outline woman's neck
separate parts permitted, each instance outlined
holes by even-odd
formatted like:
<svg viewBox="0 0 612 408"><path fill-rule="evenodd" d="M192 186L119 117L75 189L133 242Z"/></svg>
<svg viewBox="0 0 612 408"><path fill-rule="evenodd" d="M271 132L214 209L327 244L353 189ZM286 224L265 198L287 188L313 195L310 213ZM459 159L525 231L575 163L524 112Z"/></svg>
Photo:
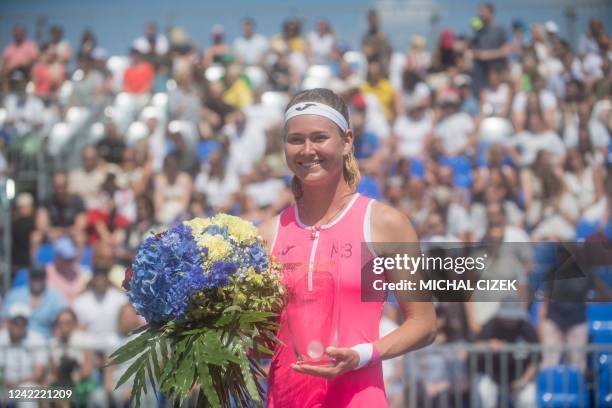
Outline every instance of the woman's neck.
<svg viewBox="0 0 612 408"><path fill-rule="evenodd" d="M319 186L308 188L308 186L302 186L303 195L297 201L301 222L310 226L327 224L335 219L348 204L350 199L354 192L342 178L342 181L336 184L335 188Z"/></svg>

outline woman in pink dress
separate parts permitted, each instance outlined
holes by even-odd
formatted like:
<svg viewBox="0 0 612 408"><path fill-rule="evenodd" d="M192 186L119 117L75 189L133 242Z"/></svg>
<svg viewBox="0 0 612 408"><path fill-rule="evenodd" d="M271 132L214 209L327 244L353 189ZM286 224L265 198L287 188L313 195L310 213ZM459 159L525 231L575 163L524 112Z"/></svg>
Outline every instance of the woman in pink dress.
<svg viewBox="0 0 612 408"><path fill-rule="evenodd" d="M285 154L288 166L294 174L292 187L296 203L270 221L260 225L260 231L272 253L283 264L283 277L304 273L310 283L313 272L317 272L332 264L339 283L339 304L336 347L327 347L326 354L333 359L331 365L297 364L288 327L286 308L281 315L278 337L285 343L277 346L270 368L267 407L387 407L380 361L395 357L430 344L435 336L435 310L430 302L399 302L406 319L399 328L382 338L378 335L383 303L380 298L364 303L361 283L362 243L417 243L416 234L405 216L393 208L354 192L360 176L353 152L353 134L349 127L348 110L342 99L327 88L302 91L292 99L285 114ZM372 247L365 256L368 260L375 256L393 256L382 248ZM302 316L312 321L313 316Z"/></svg>

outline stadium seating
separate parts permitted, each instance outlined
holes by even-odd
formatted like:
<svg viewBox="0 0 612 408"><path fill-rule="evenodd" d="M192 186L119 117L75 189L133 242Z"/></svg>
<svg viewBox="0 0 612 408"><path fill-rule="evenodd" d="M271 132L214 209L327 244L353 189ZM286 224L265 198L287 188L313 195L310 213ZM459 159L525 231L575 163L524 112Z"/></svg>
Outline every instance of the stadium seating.
<svg viewBox="0 0 612 408"><path fill-rule="evenodd" d="M608 341L612 342L612 303L592 303L587 306L587 318L589 329L589 333L592 337L595 343L607 342Z"/></svg>
<svg viewBox="0 0 612 408"><path fill-rule="evenodd" d="M591 407L586 381L578 368L565 365L554 366L540 370L537 380L537 401L541 407L552 408L559 408L564 407L568 408L579 407Z"/></svg>

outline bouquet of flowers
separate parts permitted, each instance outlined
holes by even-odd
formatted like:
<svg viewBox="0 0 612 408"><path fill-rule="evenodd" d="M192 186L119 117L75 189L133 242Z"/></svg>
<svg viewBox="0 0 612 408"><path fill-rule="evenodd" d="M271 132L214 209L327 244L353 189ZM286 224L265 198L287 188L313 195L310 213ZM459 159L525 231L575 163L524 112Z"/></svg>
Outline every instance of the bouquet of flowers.
<svg viewBox="0 0 612 408"><path fill-rule="evenodd" d="M269 258L256 228L247 221L224 213L211 218L190 220L148 238L140 246L131 269L127 271L123 285L127 290L130 302L148 323L136 331L137 336L111 355L111 364L131 364L118 382L117 388L130 378L134 378L131 401L138 406L141 392L146 392L147 379L153 389L157 389L168 399L182 403L193 392L198 392L199 404L205 406L262 405L262 390L256 378L265 374L253 354L271 355L276 340L275 333L278 327L275 319L280 311L283 296L278 263Z"/></svg>

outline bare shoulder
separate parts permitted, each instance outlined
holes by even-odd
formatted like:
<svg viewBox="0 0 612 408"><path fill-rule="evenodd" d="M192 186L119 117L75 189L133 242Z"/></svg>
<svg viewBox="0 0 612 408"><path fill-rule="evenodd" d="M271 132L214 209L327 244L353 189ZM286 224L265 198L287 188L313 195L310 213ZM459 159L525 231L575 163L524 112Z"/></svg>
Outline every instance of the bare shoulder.
<svg viewBox="0 0 612 408"><path fill-rule="evenodd" d="M272 217L258 225L257 227L261 236L264 239L265 245L270 251L272 250L271 246L273 243L275 236L277 223L280 216L281 215L277 215Z"/></svg>
<svg viewBox="0 0 612 408"><path fill-rule="evenodd" d="M379 201L375 201L372 206L371 222L372 232L372 241L377 242L417 242L418 240L416 233L411 223L405 214L390 206Z"/></svg>

